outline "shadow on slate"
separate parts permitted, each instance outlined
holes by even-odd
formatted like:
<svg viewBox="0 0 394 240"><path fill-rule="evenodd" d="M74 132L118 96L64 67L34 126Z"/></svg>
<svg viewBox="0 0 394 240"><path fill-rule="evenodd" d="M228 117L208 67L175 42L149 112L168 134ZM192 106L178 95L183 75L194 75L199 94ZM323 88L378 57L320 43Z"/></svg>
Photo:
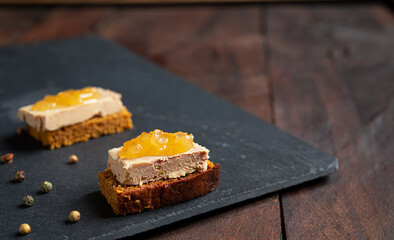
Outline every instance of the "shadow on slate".
<svg viewBox="0 0 394 240"><path fill-rule="evenodd" d="M24 222L31 224L32 232L26 238L69 239L111 239L129 236L252 198L256 197L329 174L339 168L337 159L323 152L220 99L179 78L114 44L96 37L87 37L46 43L0 48L0 126L0 153L15 152L14 164L0 164L0 239L17 238L18 226ZM221 164L221 178L217 189L203 197L179 204L139 214L122 217L116 216L99 191L97 174L106 168L107 150L119 146L125 141L145 131L150 131L158 128L169 132L182 131L193 133L196 141L211 150L210 159ZM26 136L16 136L16 129L22 125L15 116L19 107L35 102L47 94L52 94L68 88L80 88L88 85L99 86L123 93L123 102L133 114L135 129L118 134L91 140L87 142L51 151L43 147L36 141ZM10 182L16 170L24 170L28 176L23 183L15 184ZM31 208L20 209L20 202L24 195L33 195L35 203ZM67 223L68 213L73 210L81 211L82 218L78 224ZM53 182L54 189L46 194L38 194L41 182L46 180ZM70 154L78 154L80 162L72 166L66 163Z"/></svg>

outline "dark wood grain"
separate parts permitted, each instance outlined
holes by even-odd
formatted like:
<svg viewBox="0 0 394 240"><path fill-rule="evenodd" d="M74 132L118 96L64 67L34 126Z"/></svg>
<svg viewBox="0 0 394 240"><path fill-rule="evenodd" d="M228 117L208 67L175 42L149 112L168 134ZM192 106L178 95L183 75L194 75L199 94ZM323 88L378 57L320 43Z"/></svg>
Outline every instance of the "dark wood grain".
<svg viewBox="0 0 394 240"><path fill-rule="evenodd" d="M101 26L99 30L100 35L119 43L142 56L152 60L163 67L211 92L232 102L269 121L270 121L270 113L268 95L268 82L266 77L263 28L262 15L261 10L254 6L233 8L205 6L197 8L184 7L162 8L144 8L120 9L113 13L114 17L108 19Z"/></svg>
<svg viewBox="0 0 394 240"><path fill-rule="evenodd" d="M272 74L276 125L292 133L318 147L338 156L340 168L338 172L328 177L324 184L306 185L283 193L282 198L286 239L389 239L394 235L392 218L394 211L392 201L394 194L392 183L394 179L393 147L394 86L392 77L394 73L394 31L394 26L389 14L381 5L339 8L335 6L306 7L294 6L286 6L269 10L268 21L269 25L268 32L270 48L270 67ZM383 13L384 17L376 16Z"/></svg>
<svg viewBox="0 0 394 240"><path fill-rule="evenodd" d="M20 8L10 7L0 9L0 45L18 44L25 43L30 43L42 41L47 41L90 34L94 33L102 20L110 13L111 8L91 7L87 8L65 7Z"/></svg>
<svg viewBox="0 0 394 240"><path fill-rule="evenodd" d="M24 34L30 27L42 18L47 13L47 9L43 8L38 9L26 8L21 9L17 8L2 8L0 11L0 45L9 45L17 43L20 36Z"/></svg>
<svg viewBox="0 0 394 240"><path fill-rule="evenodd" d="M80 35L90 34L94 32L96 27L99 23L100 19L108 13L109 9L103 8L84 8L62 7L58 7L52 9L34 25L31 27L20 37L19 42L24 43L29 43L39 41L54 40L62 38L67 38Z"/></svg>

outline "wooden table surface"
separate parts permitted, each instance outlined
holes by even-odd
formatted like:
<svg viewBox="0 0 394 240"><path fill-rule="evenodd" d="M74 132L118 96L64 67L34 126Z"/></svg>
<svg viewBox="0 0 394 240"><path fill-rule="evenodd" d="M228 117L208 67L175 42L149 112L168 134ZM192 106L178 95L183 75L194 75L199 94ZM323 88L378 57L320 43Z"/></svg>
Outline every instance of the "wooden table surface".
<svg viewBox="0 0 394 240"><path fill-rule="evenodd" d="M393 239L394 235L394 63L394 17L391 5L365 4L274 4L163 6L78 6L0 7L0 46L59 39L89 34L97 34L118 43L212 93L227 100L249 112L338 157L340 165L339 170L328 177L222 209L175 224L135 236L135 239L386 239Z"/></svg>

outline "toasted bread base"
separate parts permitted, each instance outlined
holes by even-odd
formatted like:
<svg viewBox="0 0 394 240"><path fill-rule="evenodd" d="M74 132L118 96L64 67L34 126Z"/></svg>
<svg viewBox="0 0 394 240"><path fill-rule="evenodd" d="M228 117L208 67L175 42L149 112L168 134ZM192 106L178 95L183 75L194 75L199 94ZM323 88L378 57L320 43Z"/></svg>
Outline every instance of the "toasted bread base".
<svg viewBox="0 0 394 240"><path fill-rule="evenodd" d="M169 179L148 183L141 186L122 186L116 179L109 168L104 171L106 172L99 172L99 185L102 193L106 198L108 202L112 207L115 214L120 215L135 214L147 210L151 210L162 207L171 205L202 196L215 189L218 183L220 176L220 165L218 162L215 166L212 162L208 161L208 171L189 174L187 176L175 179Z"/></svg>
<svg viewBox="0 0 394 240"><path fill-rule="evenodd" d="M121 112L114 114L109 115L102 117L94 117L84 122L60 128L60 129L52 131L38 131L37 129L27 126L29 134L36 139L42 142L44 146L50 146L50 149L58 148L80 142L84 142L92 138L96 138L102 135L105 135L117 133L124 131L126 129L131 129L133 126L131 119L131 114L125 107Z"/></svg>

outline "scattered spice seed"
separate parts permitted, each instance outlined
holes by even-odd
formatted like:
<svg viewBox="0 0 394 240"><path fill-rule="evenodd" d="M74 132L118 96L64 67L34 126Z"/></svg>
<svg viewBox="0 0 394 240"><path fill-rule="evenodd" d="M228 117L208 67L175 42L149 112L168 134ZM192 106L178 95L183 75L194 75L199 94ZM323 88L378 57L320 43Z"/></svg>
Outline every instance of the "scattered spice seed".
<svg viewBox="0 0 394 240"><path fill-rule="evenodd" d="M46 193L52 190L52 183L48 182L49 181L44 181L41 185L41 191L45 193Z"/></svg>
<svg viewBox="0 0 394 240"><path fill-rule="evenodd" d="M72 162L73 164L78 162L79 160L77 156L75 155L71 155L69 159L71 164Z"/></svg>
<svg viewBox="0 0 394 240"><path fill-rule="evenodd" d="M14 180L19 182L23 182L25 179L26 175L24 171L17 171L14 176Z"/></svg>
<svg viewBox="0 0 394 240"><path fill-rule="evenodd" d="M6 155L2 156L1 157L2 162L5 163L11 163L13 162L14 154L12 153L7 153Z"/></svg>
<svg viewBox="0 0 394 240"><path fill-rule="evenodd" d="M29 206L29 207L33 205L34 203L34 198L32 196L29 195L25 196L22 200L22 201L25 206Z"/></svg>
<svg viewBox="0 0 394 240"><path fill-rule="evenodd" d="M25 235L31 232L31 228L29 224L25 223L23 224L21 224L19 228L19 232L24 235Z"/></svg>
<svg viewBox="0 0 394 240"><path fill-rule="evenodd" d="M69 221L74 222L78 222L80 220L81 216L79 212L74 210L75 211L70 212L69 215Z"/></svg>

